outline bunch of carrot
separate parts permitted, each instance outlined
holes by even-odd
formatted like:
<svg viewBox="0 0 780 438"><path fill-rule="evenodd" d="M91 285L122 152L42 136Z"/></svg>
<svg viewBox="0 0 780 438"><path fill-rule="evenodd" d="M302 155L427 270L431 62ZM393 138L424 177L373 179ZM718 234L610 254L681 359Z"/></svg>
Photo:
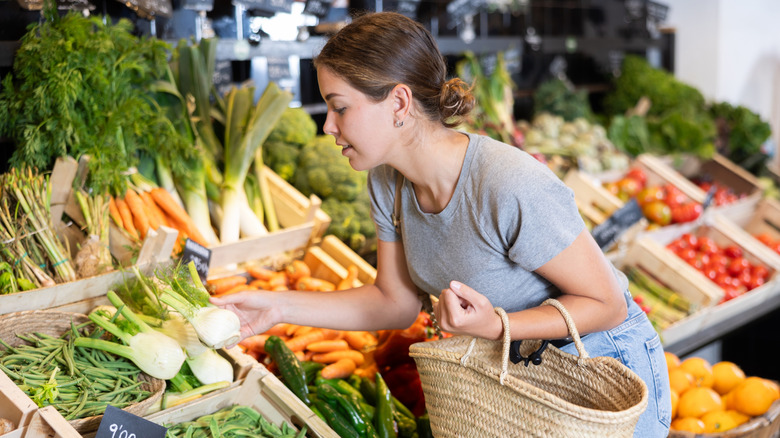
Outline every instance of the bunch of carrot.
<svg viewBox="0 0 780 438"><path fill-rule="evenodd" d="M370 350L377 345L377 338L369 331L353 331L325 329L291 324L278 324L264 333L246 338L239 344L246 353L261 361L268 357L265 351L265 341L271 336L279 336L301 361L311 361L326 365L321 371L323 378L346 378L353 374L361 376L373 377L377 370L376 365L373 361Z"/></svg>
<svg viewBox="0 0 780 438"><path fill-rule="evenodd" d="M128 188L123 196L112 197L109 201L109 212L114 223L128 234L132 240L143 241L150 230L156 230L163 225L178 230L177 246L173 249L175 254L179 254L187 237L204 246L208 246L207 241L198 230L191 218L183 207L163 188L155 187L147 190Z"/></svg>
<svg viewBox="0 0 780 438"><path fill-rule="evenodd" d="M358 274L358 266L350 265L347 269L347 275L336 284L326 280L312 276L311 268L303 261L296 259L289 263L281 270L275 270L263 267L251 266L246 269L247 275L237 274L208 279L206 283L206 287L212 295L218 296L230 294L248 290L270 290L274 291L289 290L318 291L326 292L351 288L355 284Z"/></svg>

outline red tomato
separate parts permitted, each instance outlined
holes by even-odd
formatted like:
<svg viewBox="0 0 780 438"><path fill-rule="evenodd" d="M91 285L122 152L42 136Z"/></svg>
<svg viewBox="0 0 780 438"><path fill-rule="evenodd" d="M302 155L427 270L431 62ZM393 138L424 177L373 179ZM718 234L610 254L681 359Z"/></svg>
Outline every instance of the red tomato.
<svg viewBox="0 0 780 438"><path fill-rule="evenodd" d="M699 239L699 243L697 247L698 251L708 254L713 255L720 253L720 247L716 244L714 240L710 238L705 237Z"/></svg>
<svg viewBox="0 0 780 438"><path fill-rule="evenodd" d="M671 221L671 210L668 205L661 201L653 201L643 206L642 210L645 217L650 221L658 224L662 226L668 225Z"/></svg>
<svg viewBox="0 0 780 438"><path fill-rule="evenodd" d="M710 267L705 267L704 271L703 272L707 278L714 282L720 273L716 268Z"/></svg>
<svg viewBox="0 0 780 438"><path fill-rule="evenodd" d="M664 191L658 186L650 186L642 189L636 196L637 201L640 206L642 206L655 201L664 201Z"/></svg>
<svg viewBox="0 0 780 438"><path fill-rule="evenodd" d="M741 295L742 293L741 289L734 287L724 287L725 294L724 295L722 302L728 301L737 297Z"/></svg>
<svg viewBox="0 0 780 438"><path fill-rule="evenodd" d="M710 257L710 261L709 266L716 269L723 269L725 273L725 269L728 264L729 260L726 256L719 252L713 253Z"/></svg>
<svg viewBox="0 0 780 438"><path fill-rule="evenodd" d="M672 184L663 184L663 188L665 193L665 201L670 207L674 207L682 204L688 201L687 196L678 188Z"/></svg>
<svg viewBox="0 0 780 438"><path fill-rule="evenodd" d="M699 238L695 235L691 233L683 233L678 240L685 246L694 248L699 249Z"/></svg>
<svg viewBox="0 0 780 438"><path fill-rule="evenodd" d="M642 169L638 167L632 167L626 172L625 177L636 179L641 185L643 187L645 186L647 179L646 173Z"/></svg>
<svg viewBox="0 0 780 438"><path fill-rule="evenodd" d="M779 254L780 254L780 241L776 242L778 243L773 244L772 249Z"/></svg>
<svg viewBox="0 0 780 438"><path fill-rule="evenodd" d="M742 257L743 253L741 248L739 246L735 245L728 245L723 249L723 253L727 256L731 258L737 258Z"/></svg>
<svg viewBox="0 0 780 438"><path fill-rule="evenodd" d="M624 177L617 182L618 192L618 197L622 199L629 199L636 196L640 191L642 187L641 183L637 180L633 178Z"/></svg>
<svg viewBox="0 0 780 438"><path fill-rule="evenodd" d="M774 244L774 238L773 240L772 236L767 233L762 233L757 235L756 234L755 238L767 246L772 246L773 242Z"/></svg>
<svg viewBox="0 0 780 438"><path fill-rule="evenodd" d="M716 284L724 288L727 287L733 286L733 281L731 276L727 273L722 273L718 275L714 281Z"/></svg>
<svg viewBox="0 0 780 438"><path fill-rule="evenodd" d="M703 211L703 207L701 204L694 202L686 202L688 203L674 205L670 204L671 208L672 223L684 223L693 221L699 218Z"/></svg>
<svg viewBox="0 0 780 438"><path fill-rule="evenodd" d="M695 259L696 255L696 251L692 248L682 248L676 253L679 257L687 262L689 262L694 259Z"/></svg>
<svg viewBox="0 0 780 438"><path fill-rule="evenodd" d="M761 277L752 276L750 280L750 282L745 284L748 289L748 290L752 290L765 284L766 281L767 280Z"/></svg>
<svg viewBox="0 0 780 438"><path fill-rule="evenodd" d="M769 273L768 268L762 265L756 264L751 267L751 273L754 277L764 279L762 280L767 280L769 276Z"/></svg>
<svg viewBox="0 0 780 438"><path fill-rule="evenodd" d="M737 277L745 270L750 268L750 264L748 260L743 257L735 257L730 262L727 267L728 272L733 276Z"/></svg>

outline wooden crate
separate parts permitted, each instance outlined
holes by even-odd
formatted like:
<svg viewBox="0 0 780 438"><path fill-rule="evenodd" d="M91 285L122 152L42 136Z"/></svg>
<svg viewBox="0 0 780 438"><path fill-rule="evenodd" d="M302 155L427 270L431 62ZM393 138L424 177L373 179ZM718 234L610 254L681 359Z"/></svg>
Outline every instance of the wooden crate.
<svg viewBox="0 0 780 438"><path fill-rule="evenodd" d="M277 425L286 422L298 430L306 425L308 432L305 436L323 438L338 438L337 434L301 401L275 376L260 364L256 364L249 372L245 378L235 383L225 390L210 394L187 404L171 408L147 416L144 418L161 425L168 425L191 420L214 412L220 409L237 404L254 407L267 419Z"/></svg>
<svg viewBox="0 0 780 438"><path fill-rule="evenodd" d="M780 240L780 202L774 199L767 198L760 200L749 216L732 217L732 221L743 228L747 232L753 236L761 234L767 234L775 240Z"/></svg>
<svg viewBox="0 0 780 438"><path fill-rule="evenodd" d="M2 438L16 438L21 437L26 427L30 422L34 413L38 408L36 404L7 376L0 371L0 418L5 418L13 422L17 426L14 431L1 435Z"/></svg>
<svg viewBox="0 0 780 438"><path fill-rule="evenodd" d="M663 157L662 160L681 174L690 180L700 177L708 177L714 182L718 183L730 189L741 198L734 203L722 206L711 206L711 210L722 214L731 219L737 219L748 218L762 197L763 191L757 177L752 174L722 155L716 153L711 159L703 160L697 157L689 156ZM696 196L705 199L706 193L700 189L701 193Z"/></svg>
<svg viewBox="0 0 780 438"><path fill-rule="evenodd" d="M590 175L575 169L568 171L564 178L564 183L573 190L577 206L581 213L585 217L596 225L603 223L610 215L625 204L605 188L603 186L599 180Z"/></svg>

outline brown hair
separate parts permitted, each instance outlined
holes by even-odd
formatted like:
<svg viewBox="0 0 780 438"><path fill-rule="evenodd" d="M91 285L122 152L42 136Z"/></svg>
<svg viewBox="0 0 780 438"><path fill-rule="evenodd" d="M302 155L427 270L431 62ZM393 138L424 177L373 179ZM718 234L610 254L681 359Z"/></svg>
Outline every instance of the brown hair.
<svg viewBox="0 0 780 438"><path fill-rule="evenodd" d="M439 121L447 127L457 126L463 117L471 111L475 102L468 84L457 78L447 79L446 63L432 35L419 23L394 11L362 14L331 37L313 61L315 68L327 68L374 101L382 101L397 84L404 84L409 86L419 107L430 120Z"/></svg>

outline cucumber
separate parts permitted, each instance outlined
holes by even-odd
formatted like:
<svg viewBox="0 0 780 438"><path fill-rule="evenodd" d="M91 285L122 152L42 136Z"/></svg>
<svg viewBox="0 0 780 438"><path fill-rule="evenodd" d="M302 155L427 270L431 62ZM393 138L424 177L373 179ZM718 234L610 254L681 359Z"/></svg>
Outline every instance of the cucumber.
<svg viewBox="0 0 780 438"><path fill-rule="evenodd" d="M287 387L301 400L307 405L311 404L306 376L300 361L279 336L270 336L265 343L265 350L276 364Z"/></svg>

